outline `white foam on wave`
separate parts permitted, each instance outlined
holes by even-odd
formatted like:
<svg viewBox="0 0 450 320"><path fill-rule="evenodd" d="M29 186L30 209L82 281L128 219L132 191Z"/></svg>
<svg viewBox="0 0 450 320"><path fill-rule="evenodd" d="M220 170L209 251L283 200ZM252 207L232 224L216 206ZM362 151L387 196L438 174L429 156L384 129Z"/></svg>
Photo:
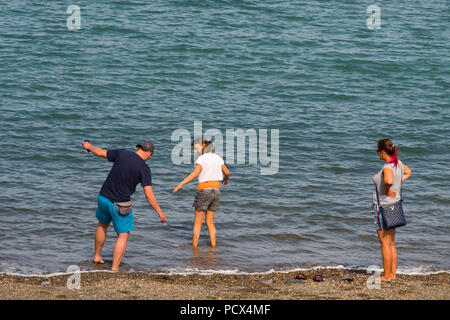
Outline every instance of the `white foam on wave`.
<svg viewBox="0 0 450 320"><path fill-rule="evenodd" d="M366 267L346 267L342 265L338 265L334 266L318 266L307 268L302 267L285 269L272 269L265 271L252 272L248 271L244 271L237 269L210 269L182 268L170 268L156 272L148 272L152 274L173 275L189 275L193 274L204 275L220 274L231 275L265 275L275 273L284 273L314 271L319 271L322 269L360 271L364 271L368 273L372 273L376 271L383 272L382 268L370 266ZM415 267L401 268L397 270L397 274L410 275L427 275L443 273L450 273L450 270L437 269L432 267L419 266L421 267Z"/></svg>
<svg viewBox="0 0 450 320"><path fill-rule="evenodd" d="M428 275L442 273L450 273L450 270L432 270L432 268L428 267L420 267L402 268L397 270L398 275L399 274L410 275Z"/></svg>
<svg viewBox="0 0 450 320"><path fill-rule="evenodd" d="M28 277L36 277L47 278L60 276L71 275L75 273L73 272L59 272L47 274L37 273L39 274L27 274L15 272L0 272L0 274L4 274L13 276ZM80 274L87 273L96 273L100 272L109 273L115 273L115 271L107 270L83 270L79 271Z"/></svg>
<svg viewBox="0 0 450 320"><path fill-rule="evenodd" d="M365 271L368 273L379 272L383 272L382 267L377 266L363 267L359 266L351 267L346 267L342 265L336 265L334 266L318 266L306 268L304 267L276 269L271 269L264 271L244 271L237 269L209 269L187 268L169 268L157 270L142 271L132 269L124 272L130 273L134 272L151 274L156 275L211 275L215 274L232 275L266 275L274 273L286 273L296 272L319 271L322 269L335 270ZM57 272L48 274L44 274L35 270L30 270L18 272L16 268L4 268L5 264L3 262L0 274L27 277L39 277L46 278L58 276L72 275L75 272ZM450 273L450 270L437 269L433 267L420 266L418 267L406 267L397 269L397 274L408 275L421 275L423 276L442 273ZM80 274L104 272L105 273L114 273L114 271L108 270L80 270Z"/></svg>
<svg viewBox="0 0 450 320"><path fill-rule="evenodd" d="M397 274L408 275L427 275L443 273L450 273L450 270L438 269L434 267L418 266L420 267L405 267L397 269ZM384 268L372 265L367 267L345 267L341 265L336 266L319 266L307 269L301 269L305 271L308 270L329 269L348 270L361 271L365 271L368 273L372 273L376 271L382 273ZM294 269L293 271L298 271Z"/></svg>

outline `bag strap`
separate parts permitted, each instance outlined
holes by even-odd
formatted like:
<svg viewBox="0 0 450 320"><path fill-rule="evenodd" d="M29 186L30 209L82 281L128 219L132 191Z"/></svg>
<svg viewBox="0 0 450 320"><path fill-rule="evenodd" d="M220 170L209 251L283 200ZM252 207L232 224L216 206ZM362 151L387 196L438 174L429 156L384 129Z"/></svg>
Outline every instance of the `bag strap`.
<svg viewBox="0 0 450 320"><path fill-rule="evenodd" d="M378 190L376 184L375 187L377 199L378 206L381 207L381 204L380 203Z"/></svg>
<svg viewBox="0 0 450 320"><path fill-rule="evenodd" d="M130 207L132 206L132 202L131 201L127 201L125 202L117 202L113 203L120 207Z"/></svg>

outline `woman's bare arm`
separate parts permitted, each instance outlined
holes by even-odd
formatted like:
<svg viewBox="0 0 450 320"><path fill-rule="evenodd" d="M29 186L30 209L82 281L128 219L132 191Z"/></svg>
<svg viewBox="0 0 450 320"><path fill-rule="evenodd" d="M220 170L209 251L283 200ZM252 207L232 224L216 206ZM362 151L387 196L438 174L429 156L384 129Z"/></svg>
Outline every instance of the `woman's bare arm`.
<svg viewBox="0 0 450 320"><path fill-rule="evenodd" d="M393 198L397 197L395 191L391 190L391 188L393 184L393 173L392 169L388 168L384 168L383 170L384 182L384 190L383 194L387 195Z"/></svg>
<svg viewBox="0 0 450 320"><path fill-rule="evenodd" d="M174 187L173 193L175 193L184 185L190 182L196 178L200 173L202 169L201 165L199 164L198 163L192 173L185 178L182 182L181 181L175 189Z"/></svg>
<svg viewBox="0 0 450 320"><path fill-rule="evenodd" d="M224 178L222 182L224 185L228 185L229 183L228 181L229 177L229 173L230 175L228 168L224 165L222 165L221 168L224 174Z"/></svg>
<svg viewBox="0 0 450 320"><path fill-rule="evenodd" d="M405 164L402 164L404 173L402 178L402 182L403 182L409 178L411 176L412 172Z"/></svg>

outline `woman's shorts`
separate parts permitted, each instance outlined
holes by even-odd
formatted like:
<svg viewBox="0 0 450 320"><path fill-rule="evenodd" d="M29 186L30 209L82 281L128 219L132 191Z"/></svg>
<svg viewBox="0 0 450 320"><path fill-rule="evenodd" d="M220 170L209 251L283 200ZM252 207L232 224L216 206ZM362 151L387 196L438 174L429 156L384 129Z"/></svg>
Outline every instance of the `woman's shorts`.
<svg viewBox="0 0 450 320"><path fill-rule="evenodd" d="M119 214L116 207L110 200L103 196L99 194L98 197L98 205L96 213L96 216L99 221L104 224L109 224L112 222L116 233L125 233L133 230L134 226L134 222L133 211L126 215Z"/></svg>
<svg viewBox="0 0 450 320"><path fill-rule="evenodd" d="M220 189L212 188L210 189L205 189L197 190L194 201L193 206L196 210L201 211L217 211L219 207L220 199Z"/></svg>
<svg viewBox="0 0 450 320"><path fill-rule="evenodd" d="M384 230L383 227L383 222L381 212L380 212L378 204L373 204L372 207L372 213L374 218L374 222L376 227L376 230L379 231Z"/></svg>

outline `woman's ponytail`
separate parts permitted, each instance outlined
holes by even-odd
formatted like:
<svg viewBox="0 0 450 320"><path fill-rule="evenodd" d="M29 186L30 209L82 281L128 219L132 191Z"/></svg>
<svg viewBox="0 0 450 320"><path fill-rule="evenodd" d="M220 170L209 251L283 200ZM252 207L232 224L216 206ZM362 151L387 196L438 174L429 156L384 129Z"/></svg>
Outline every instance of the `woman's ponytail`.
<svg viewBox="0 0 450 320"><path fill-rule="evenodd" d="M202 154L214 151L214 146L211 140L207 140L202 137L197 137L191 145L193 148L194 144L197 144L202 146Z"/></svg>
<svg viewBox="0 0 450 320"><path fill-rule="evenodd" d="M205 146L202 151L202 153L206 153L214 151L214 146L211 140L203 140L203 144L205 144Z"/></svg>
<svg viewBox="0 0 450 320"><path fill-rule="evenodd" d="M392 147L392 153L391 157L388 162L389 163L394 163L395 168L397 168L398 164L398 147L394 145Z"/></svg>
<svg viewBox="0 0 450 320"><path fill-rule="evenodd" d="M388 162L386 163L393 163L396 169L398 165L398 147L393 144L391 140L387 139L382 139L377 142L378 146L378 150L383 150L390 156L391 156Z"/></svg>

